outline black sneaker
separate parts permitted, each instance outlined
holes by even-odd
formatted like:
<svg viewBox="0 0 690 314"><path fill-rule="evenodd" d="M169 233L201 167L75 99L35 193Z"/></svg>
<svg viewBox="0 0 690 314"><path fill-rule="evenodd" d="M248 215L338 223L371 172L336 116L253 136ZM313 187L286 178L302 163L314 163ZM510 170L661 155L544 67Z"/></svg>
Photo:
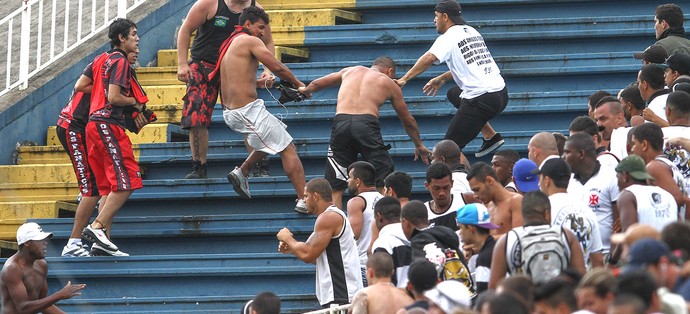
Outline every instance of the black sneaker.
<svg viewBox="0 0 690 314"><path fill-rule="evenodd" d="M203 164L199 161L193 161L192 171L184 178L187 179L206 179L207 177L207 173L206 164Z"/></svg>
<svg viewBox="0 0 690 314"><path fill-rule="evenodd" d="M478 151L475 154L476 157L482 157L494 151L503 145L505 142L502 137L500 133L496 133L490 140L483 139L483 141L482 145Z"/></svg>

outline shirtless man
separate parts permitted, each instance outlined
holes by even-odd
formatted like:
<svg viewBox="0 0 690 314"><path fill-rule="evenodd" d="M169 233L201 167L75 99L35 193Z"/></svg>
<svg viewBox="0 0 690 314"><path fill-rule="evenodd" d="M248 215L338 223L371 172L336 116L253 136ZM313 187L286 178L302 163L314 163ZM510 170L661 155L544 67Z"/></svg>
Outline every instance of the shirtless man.
<svg viewBox="0 0 690 314"><path fill-rule="evenodd" d="M220 70L222 103L224 108L223 116L226 124L235 131L246 135L248 143L253 149L245 161L227 175L236 193L245 198L251 198L248 183L249 172L255 164L269 154L280 154L285 172L293 185L297 195L297 204L294 210L306 214L306 208L303 200L306 181L302 164L298 156L290 135L286 130L286 125L267 111L262 100L257 98L257 80L256 75L259 61L277 76L299 87L304 86L285 65L277 60L261 40L270 19L263 9L251 6L244 9L239 19L242 29L234 32L228 40L230 41L226 51L221 52L221 63L211 75L216 75L216 71Z"/></svg>
<svg viewBox="0 0 690 314"><path fill-rule="evenodd" d="M415 118L409 113L401 91L392 79L395 75L395 63L390 57L380 57L374 60L370 68L359 66L345 68L338 72L327 75L311 82L307 87L298 90L306 95L340 83L335 117L334 118L327 159L328 163L325 176L333 188L333 202L337 207L342 208L342 195L347 183L347 167L357 160L357 155L361 154L364 160L374 165L376 172L376 187L382 192L384 178L394 170L394 166L380 133L379 110L386 100L390 100L392 105L414 145L414 160L420 158L427 164L431 153L422 143Z"/></svg>
<svg viewBox="0 0 690 314"><path fill-rule="evenodd" d="M48 266L45 257L47 246L47 240L54 234L44 232L37 223L25 223L17 230L17 242L20 249L4 263L0 280L0 292L2 299L2 314L25 313L64 313L55 305L58 301L71 298L81 294L80 291L85 288L84 284L72 285L69 280L64 288L57 292L48 296L48 289L47 280Z"/></svg>
<svg viewBox="0 0 690 314"><path fill-rule="evenodd" d="M499 226L499 229L491 229L491 235L495 236L507 233L512 229L523 225L521 209L522 196L516 193L510 192L504 188L502 184L498 181L497 175L491 166L482 162L477 162L470 170L468 177L469 182L476 199L482 202L489 210L492 223Z"/></svg>
<svg viewBox="0 0 690 314"><path fill-rule="evenodd" d="M392 314L405 307L413 303L413 299L404 292L404 290L396 288L391 282L391 278L394 268L392 258L386 252L376 252L369 257L366 266L366 275L370 285L356 293L350 309L347 313L354 314L364 314L369 313Z"/></svg>

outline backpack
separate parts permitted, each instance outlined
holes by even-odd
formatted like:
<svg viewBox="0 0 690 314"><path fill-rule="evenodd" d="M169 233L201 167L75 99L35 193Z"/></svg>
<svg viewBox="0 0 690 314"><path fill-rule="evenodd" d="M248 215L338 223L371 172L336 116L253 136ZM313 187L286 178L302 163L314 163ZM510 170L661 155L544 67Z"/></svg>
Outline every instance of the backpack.
<svg viewBox="0 0 690 314"><path fill-rule="evenodd" d="M523 273L531 277L535 284L544 283L557 276L569 266L569 258L567 255L567 244L561 238L564 231L562 227L557 229L549 227L550 228L538 228L527 230L521 237L515 230L511 230L516 236L519 254L516 259L516 269L518 273Z"/></svg>

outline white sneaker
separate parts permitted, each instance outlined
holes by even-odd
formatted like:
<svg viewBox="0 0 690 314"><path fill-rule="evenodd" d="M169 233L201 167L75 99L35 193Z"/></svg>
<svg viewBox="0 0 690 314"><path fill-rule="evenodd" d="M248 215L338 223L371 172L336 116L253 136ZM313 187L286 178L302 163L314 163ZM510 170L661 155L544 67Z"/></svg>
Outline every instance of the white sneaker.
<svg viewBox="0 0 690 314"><path fill-rule="evenodd" d="M249 199L252 197L251 196L248 185L248 179L242 173L241 169L235 166L235 169L227 175L227 179L233 186L234 191L239 195L244 198Z"/></svg>
<svg viewBox="0 0 690 314"><path fill-rule="evenodd" d="M91 255L94 256L129 256L129 254L121 251L119 250L112 251L107 248L102 246L95 242L94 242L91 249Z"/></svg>
<svg viewBox="0 0 690 314"><path fill-rule="evenodd" d="M308 213L304 199L299 199L296 204L294 211L303 214L308 214Z"/></svg>
<svg viewBox="0 0 690 314"><path fill-rule="evenodd" d="M90 256L90 254L88 250L87 249L88 247L82 244L80 245L74 245L70 246L68 245L64 246L64 247L61 254L62 257L83 257Z"/></svg>
<svg viewBox="0 0 690 314"><path fill-rule="evenodd" d="M89 224L82 232L82 238L94 243L98 243L100 247L106 248L110 251L118 251L118 247L113 243L110 240L107 236L105 227L100 229L94 228Z"/></svg>

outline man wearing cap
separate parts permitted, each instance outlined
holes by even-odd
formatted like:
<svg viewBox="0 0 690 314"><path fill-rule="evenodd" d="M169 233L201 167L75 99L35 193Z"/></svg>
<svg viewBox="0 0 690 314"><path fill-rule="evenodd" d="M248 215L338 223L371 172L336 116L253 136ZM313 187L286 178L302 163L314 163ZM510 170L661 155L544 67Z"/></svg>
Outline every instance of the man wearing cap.
<svg viewBox="0 0 690 314"><path fill-rule="evenodd" d="M590 208L597 217L604 254L608 253L610 249L610 236L614 230L618 230L619 217L616 203L619 193L614 168L603 165L597 160L595 145L592 137L586 134L578 133L570 136L566 142L564 150L563 158L568 164L574 176L570 180L567 187L567 193L577 198L578 204Z"/></svg>
<svg viewBox="0 0 690 314"><path fill-rule="evenodd" d="M500 228L491 230L491 235L501 235L516 227L523 225L521 210L522 195L508 191L499 183L496 175L492 168L487 164L482 162L478 162L473 165L468 175L469 182L476 199L486 205L489 210L492 223L496 224Z"/></svg>
<svg viewBox="0 0 690 314"><path fill-rule="evenodd" d="M660 45L656 44L646 48L644 52L635 52L633 55L634 59L641 60L643 65L652 64L663 64L668 56L668 53L665 48Z"/></svg>
<svg viewBox="0 0 690 314"><path fill-rule="evenodd" d="M469 290L458 282L450 281L445 281L440 283L434 288L424 293L428 300L430 305L429 309L429 313L450 314L456 309L467 310L471 304L471 294Z"/></svg>
<svg viewBox="0 0 690 314"><path fill-rule="evenodd" d="M17 231L17 242L20 249L4 263L0 280L0 294L2 298L2 313L64 313L54 304L62 300L69 299L80 294L81 290L85 288L84 284L73 284L69 281L61 290L48 296L48 289L47 280L48 266L45 257L48 239L54 234L44 232L37 223L24 223Z"/></svg>
<svg viewBox="0 0 690 314"><path fill-rule="evenodd" d="M658 288L656 292L661 300L661 312L674 314L679 313L687 313L687 306L684 299L679 295L671 292L679 278L679 268L675 262L675 258L667 245L658 240L646 238L638 241L631 246L628 256L628 262L623 269L623 275L642 269L643 270L654 277Z"/></svg>
<svg viewBox="0 0 690 314"><path fill-rule="evenodd" d="M638 74L637 82L640 92L641 97L647 102L647 108L643 110L643 118L646 120L661 126L668 126L667 118L665 114L666 101L670 90L665 89L664 74L664 70L662 66L655 64L650 64L642 67Z"/></svg>
<svg viewBox="0 0 690 314"><path fill-rule="evenodd" d="M674 85L680 83L686 83L690 82L690 55L680 53L682 54L674 54L668 57L665 63L666 67L665 71L664 76L665 83L668 88L673 90Z"/></svg>
<svg viewBox="0 0 690 314"><path fill-rule="evenodd" d="M369 286L357 292L353 299L350 313L355 314L379 313L384 314L394 314L399 310L413 303L413 299L402 289L398 289L391 281L391 277L394 272L394 267L392 257L384 252L376 252L369 257L366 264L366 275Z"/></svg>
<svg viewBox="0 0 690 314"><path fill-rule="evenodd" d="M522 158L515 163L513 170L513 180L519 193L522 194L533 191L539 190L539 185L538 168L536 164L532 161L526 158Z"/></svg>
<svg viewBox="0 0 690 314"><path fill-rule="evenodd" d="M425 72L433 64L446 63L450 70L432 79L422 88L427 95L434 96L445 82L452 80L457 84L448 93L450 102L458 104L458 110L452 119L444 139L450 139L457 143L461 150L482 131L484 142L475 155L481 157L499 148L505 141L487 122L504 110L508 102L508 92L499 69L487 47L482 36L472 27L467 25L461 14L461 6L454 0L443 0L435 6L435 23L437 31L441 34L427 52L419 58L413 67L401 78L395 81L402 87L410 80Z"/></svg>
<svg viewBox="0 0 690 314"><path fill-rule="evenodd" d="M620 215L622 230L626 230L629 226L635 223L640 223L650 225L661 231L666 225L678 220L678 207L672 195L668 192L659 187L646 184L650 180L654 180L647 172L644 160L640 157L633 154L623 159L615 169L617 173L618 186L621 192L618 199L617 203Z"/></svg>
<svg viewBox="0 0 690 314"><path fill-rule="evenodd" d="M457 220L461 240L464 245L479 249L477 258L475 259L476 265L469 265L470 269L475 269L474 276L478 294L488 289L488 285L490 274L491 261L495 240L490 234L490 229L497 229L498 226L490 222L490 215L488 210L483 204L474 203L463 206L457 213ZM473 252L467 249L465 251L466 256L473 255Z"/></svg>
<svg viewBox="0 0 690 314"><path fill-rule="evenodd" d="M585 263L593 268L603 266L603 246L598 222L596 216L589 207L585 206L573 196L567 193L567 188L570 180L571 172L570 168L565 160L559 158L546 161L544 165L539 172L539 184L541 191L547 195L551 204L551 218L550 222L552 226L560 226L571 230L575 235L583 251L583 255L585 259Z"/></svg>
<svg viewBox="0 0 690 314"><path fill-rule="evenodd" d="M528 158L541 167L546 160L553 158L559 158L558 150L557 145L555 138L551 133L547 132L540 132L532 136L528 144Z"/></svg>

